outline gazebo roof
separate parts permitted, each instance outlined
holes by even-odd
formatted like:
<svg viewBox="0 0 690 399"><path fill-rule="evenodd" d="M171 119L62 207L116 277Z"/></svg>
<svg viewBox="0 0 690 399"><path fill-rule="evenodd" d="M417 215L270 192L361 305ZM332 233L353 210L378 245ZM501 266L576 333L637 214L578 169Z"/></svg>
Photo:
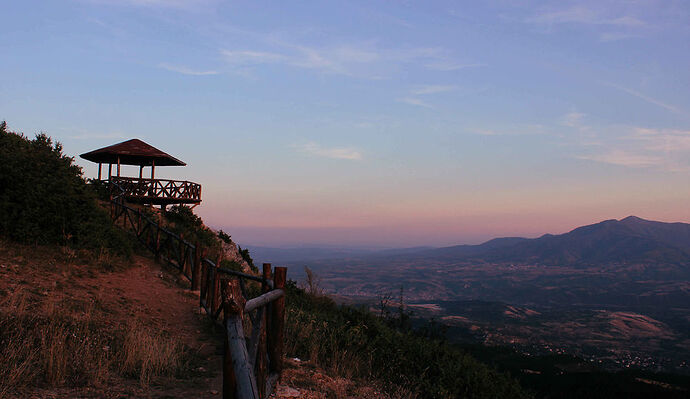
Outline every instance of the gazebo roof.
<svg viewBox="0 0 690 399"><path fill-rule="evenodd" d="M155 166L185 166L186 164L180 160L138 139L133 139L79 155L81 158L98 163L106 163L117 164L119 159L119 164L130 165L149 166L155 163Z"/></svg>

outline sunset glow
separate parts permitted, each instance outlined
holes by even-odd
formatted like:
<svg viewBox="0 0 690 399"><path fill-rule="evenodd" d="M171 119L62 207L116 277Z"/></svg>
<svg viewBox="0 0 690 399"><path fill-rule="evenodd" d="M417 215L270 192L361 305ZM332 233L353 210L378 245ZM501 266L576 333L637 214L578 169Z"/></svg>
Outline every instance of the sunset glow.
<svg viewBox="0 0 690 399"><path fill-rule="evenodd" d="M202 205L196 209L207 223L230 233L239 244L283 246L308 244L383 247L477 243L496 236L538 236L545 233L562 233L581 225L634 215L653 220L690 222L690 6L682 2L503 2L339 2L260 3L213 0L76 0L4 2L0 44L0 118L12 129L30 136L43 131L64 144L65 153L74 155L136 137L186 162L188 166L156 169L156 177L192 180L203 184ZM77 158L88 177L96 177L97 166ZM139 168L123 167L123 174L137 176Z"/></svg>

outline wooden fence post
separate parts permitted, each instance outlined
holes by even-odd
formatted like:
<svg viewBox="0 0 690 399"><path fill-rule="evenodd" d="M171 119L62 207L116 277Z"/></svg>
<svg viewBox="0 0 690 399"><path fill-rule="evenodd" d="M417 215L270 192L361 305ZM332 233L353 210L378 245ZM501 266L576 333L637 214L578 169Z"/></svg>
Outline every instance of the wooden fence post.
<svg viewBox="0 0 690 399"><path fill-rule="evenodd" d="M268 338L268 346L270 366L271 371L280 374L283 368L284 342L285 296L283 296L271 303L271 320ZM274 289L285 289L287 267L276 267L274 271Z"/></svg>
<svg viewBox="0 0 690 399"><path fill-rule="evenodd" d="M156 227L155 252L155 260L157 263L161 263L161 257L160 238L160 234L161 230L160 223L160 219L159 217L159 222Z"/></svg>
<svg viewBox="0 0 690 399"><path fill-rule="evenodd" d="M258 337L259 340L257 354L255 361L256 366L255 369L257 384L259 391L259 397L262 399L266 397L266 382L268 374L267 369L267 332L269 328L268 321L269 320L268 311L270 308L270 304L264 307L264 309L260 310L261 318L259 321L259 326L255 326L252 328L257 328L262 327ZM263 263L263 278L267 280L271 279L271 263ZM266 282L262 282L262 294L267 292L271 289Z"/></svg>
<svg viewBox="0 0 690 399"><path fill-rule="evenodd" d="M230 281L224 281L222 288L222 290L225 302L224 317L224 324L226 328L224 343L223 374L223 399L237 399L236 391L237 385L234 370L232 364L232 355L227 334L227 326L229 318L235 310L230 308L232 305L228 296L232 296Z"/></svg>
<svg viewBox="0 0 690 399"><path fill-rule="evenodd" d="M191 285L191 289L195 291L200 291L201 263L201 255L202 249L200 243L197 241L195 244L194 256L194 260L191 279L192 281Z"/></svg>
<svg viewBox="0 0 690 399"><path fill-rule="evenodd" d="M217 272L216 268L209 264L207 266L207 275L206 298L206 306L208 311L213 315L213 295Z"/></svg>
<svg viewBox="0 0 690 399"><path fill-rule="evenodd" d="M205 301L207 309L209 306L208 300L209 282L208 284L209 276L208 277L209 270L209 266L206 262L202 262L201 265L202 272L201 273L201 278L199 282L200 286L200 306L202 300Z"/></svg>
<svg viewBox="0 0 690 399"><path fill-rule="evenodd" d="M211 306L212 314L215 314L217 312L220 305L219 301L220 281L220 276L218 272L222 259L222 255L219 253L216 264L216 268L214 271L214 275L211 288L212 296L211 302Z"/></svg>
<svg viewBox="0 0 690 399"><path fill-rule="evenodd" d="M234 398L245 399L258 399L258 391L252 368L248 358L247 348L243 328L243 311L245 303L238 280L223 280L223 297L226 337L223 377L224 381L223 388L224 399Z"/></svg>
<svg viewBox="0 0 690 399"><path fill-rule="evenodd" d="M183 274L185 274L185 266L186 268L185 255L184 257L186 250L184 241L184 237L182 233L179 234L180 240L179 238L178 263L179 271Z"/></svg>

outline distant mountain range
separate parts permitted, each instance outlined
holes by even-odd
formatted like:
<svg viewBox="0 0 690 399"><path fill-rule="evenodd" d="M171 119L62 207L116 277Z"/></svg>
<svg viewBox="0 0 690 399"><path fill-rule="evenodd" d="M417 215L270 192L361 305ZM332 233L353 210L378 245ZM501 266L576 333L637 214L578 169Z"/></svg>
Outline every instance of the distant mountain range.
<svg viewBox="0 0 690 399"><path fill-rule="evenodd" d="M561 235L548 234L532 239L515 237L497 238L478 245L459 245L440 248L412 248L389 251L295 250L287 253L294 261L274 263L287 266L289 278L303 282L306 267L312 270L324 291L342 300L377 306L383 298L403 295L410 309L418 315L432 317L449 326L449 337L473 337L481 342L497 342L518 347L530 352L546 344L550 353L555 348L581 351L589 357L592 353L618 362L635 361L637 367L656 367L662 364L686 364L690 351L690 224L655 222L632 216L619 220L608 220L578 228ZM280 256L280 252L266 253Z"/></svg>
<svg viewBox="0 0 690 399"><path fill-rule="evenodd" d="M619 220L609 220L577 228L567 233L559 235L546 234L538 238L528 239L515 237L494 239L479 245L460 245L424 251L415 255L446 260L455 259L481 259L494 262L527 262L545 264L564 264L568 265L618 262L625 263L657 262L672 263L690 262L690 223L667 223L647 220L632 216Z"/></svg>
<svg viewBox="0 0 690 399"><path fill-rule="evenodd" d="M340 248L287 248L249 247L253 257L260 262L288 263L332 259L348 260L354 258L376 260L390 259L429 260L445 262L478 260L490 262L527 263L562 265L579 265L609 263L657 263L690 264L690 223L669 223L646 220L632 215L620 220L613 219L590 225L579 227L567 233L559 235L546 234L538 238L531 239L516 237L497 238L478 245L459 245L439 248L419 247L384 250L371 250Z"/></svg>

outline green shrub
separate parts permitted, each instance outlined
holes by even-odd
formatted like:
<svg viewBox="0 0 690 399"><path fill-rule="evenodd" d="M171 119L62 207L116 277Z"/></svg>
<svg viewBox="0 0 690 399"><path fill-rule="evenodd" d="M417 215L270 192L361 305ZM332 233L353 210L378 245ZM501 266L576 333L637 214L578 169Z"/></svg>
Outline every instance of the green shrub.
<svg viewBox="0 0 690 399"><path fill-rule="evenodd" d="M0 235L16 241L33 244L49 244L72 245L76 247L96 249L105 247L121 254L131 254L131 243L124 233L114 228L106 211L98 206L94 190L86 184L80 167L74 164L74 159L63 154L61 143L54 143L46 134L39 134L31 141L23 135L8 131L6 123L2 121L0 128Z"/></svg>
<svg viewBox="0 0 690 399"><path fill-rule="evenodd" d="M248 264L251 270L256 274L260 273L259 272L258 268L255 266L253 260L250 255L249 250L250 249L243 249L239 246L238 245L238 250L240 255L244 261Z"/></svg>
<svg viewBox="0 0 690 399"><path fill-rule="evenodd" d="M222 230L219 230L217 234L219 239L223 241L223 242L227 244L231 244L232 242L231 236L226 233L221 229Z"/></svg>
<svg viewBox="0 0 690 399"><path fill-rule="evenodd" d="M183 205L175 205L165 212L165 217L169 223L169 227L175 234L182 234L187 241L200 243L206 248L211 248L218 252L220 247L220 243L216 234L210 229L204 225L202 219L193 213L190 207Z"/></svg>
<svg viewBox="0 0 690 399"><path fill-rule="evenodd" d="M235 261L227 259L223 259L220 264L220 267L231 270L240 272L244 272L244 271L241 264Z"/></svg>
<svg viewBox="0 0 690 399"><path fill-rule="evenodd" d="M339 306L326 296L309 294L296 286L294 282L289 282L287 298L286 346L288 355L306 359L347 377L373 378L382 382L393 391L400 386L424 398L524 398L529 396L514 379L479 362L460 349L438 339L430 339L410 330L402 331L392 327L388 321L376 316L366 309L347 306Z"/></svg>

